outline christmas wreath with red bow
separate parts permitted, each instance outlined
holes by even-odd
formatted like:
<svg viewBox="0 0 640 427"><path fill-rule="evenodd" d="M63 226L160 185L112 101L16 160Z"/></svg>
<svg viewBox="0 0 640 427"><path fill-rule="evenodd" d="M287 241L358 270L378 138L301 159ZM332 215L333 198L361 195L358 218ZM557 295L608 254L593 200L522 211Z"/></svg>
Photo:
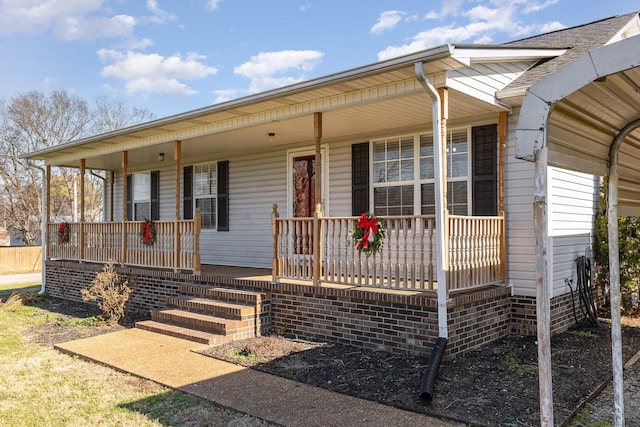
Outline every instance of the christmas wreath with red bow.
<svg viewBox="0 0 640 427"><path fill-rule="evenodd" d="M147 246L151 246L155 243L156 239L156 231L154 222L150 219L146 218L143 222L141 227L140 234L142 243Z"/></svg>
<svg viewBox="0 0 640 427"><path fill-rule="evenodd" d="M70 236L69 224L66 222L64 222L58 225L58 241L60 244L67 243L69 242Z"/></svg>
<svg viewBox="0 0 640 427"><path fill-rule="evenodd" d="M382 251L385 237L386 237L386 231L381 221L370 213L366 212L359 217L356 228L350 231L350 235L355 242L355 248L361 253L363 253L367 256Z"/></svg>

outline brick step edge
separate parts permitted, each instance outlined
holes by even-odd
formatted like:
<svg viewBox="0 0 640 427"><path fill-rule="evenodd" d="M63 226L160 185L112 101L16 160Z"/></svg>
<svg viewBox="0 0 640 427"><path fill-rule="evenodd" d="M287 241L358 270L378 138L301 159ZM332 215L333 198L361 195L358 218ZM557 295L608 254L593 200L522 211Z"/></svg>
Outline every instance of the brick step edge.
<svg viewBox="0 0 640 427"><path fill-rule="evenodd" d="M232 337L219 335L173 325L158 322L151 320L142 321L136 322L136 327L143 330L149 331L187 340L201 344L212 345L220 345L232 341Z"/></svg>
<svg viewBox="0 0 640 427"><path fill-rule="evenodd" d="M173 307L189 311L215 315L218 317L228 318L234 320L241 320L249 316L254 316L260 311L256 306L244 303L221 301L199 297L179 295L181 296L167 296L164 303L169 307Z"/></svg>
<svg viewBox="0 0 640 427"><path fill-rule="evenodd" d="M151 311L151 319L160 323L165 323L189 329L199 330L204 332L213 333L221 335L229 335L239 328L242 321L238 320L222 318L214 316L177 309L171 308L165 309L156 309ZM242 326L249 326L249 322L245 321L246 325L242 324Z"/></svg>
<svg viewBox="0 0 640 427"><path fill-rule="evenodd" d="M195 284L184 284L179 284L178 291L180 294L198 297L208 299L216 299L228 302L233 302L244 303L253 305L261 303L262 301L270 299L270 294L263 292L215 286L211 286Z"/></svg>

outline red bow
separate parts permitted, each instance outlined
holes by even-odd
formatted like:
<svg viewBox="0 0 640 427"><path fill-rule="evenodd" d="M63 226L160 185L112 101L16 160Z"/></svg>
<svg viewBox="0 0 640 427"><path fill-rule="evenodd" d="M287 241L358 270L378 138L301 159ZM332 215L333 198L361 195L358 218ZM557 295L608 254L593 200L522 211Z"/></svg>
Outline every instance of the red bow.
<svg viewBox="0 0 640 427"><path fill-rule="evenodd" d="M357 243L356 248L358 249L362 248L367 249L369 245L369 237L370 233L376 234L378 230L377 218L373 217L369 218L366 213L363 213L358 220L357 227L365 230L362 239Z"/></svg>

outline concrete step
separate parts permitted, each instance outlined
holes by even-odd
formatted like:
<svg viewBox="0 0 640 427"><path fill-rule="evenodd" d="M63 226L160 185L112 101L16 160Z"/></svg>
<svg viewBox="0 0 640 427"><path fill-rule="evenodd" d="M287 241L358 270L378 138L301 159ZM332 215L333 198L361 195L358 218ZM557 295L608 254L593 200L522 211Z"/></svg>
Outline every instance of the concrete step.
<svg viewBox="0 0 640 427"><path fill-rule="evenodd" d="M239 328L249 327L252 324L248 321L234 320L188 311L177 309L162 309L151 311L151 319L162 323L166 323L211 333L215 333L221 335L230 335Z"/></svg>
<svg viewBox="0 0 640 427"><path fill-rule="evenodd" d="M178 291L180 294L209 299L214 299L229 302L245 303L255 305L259 304L261 301L270 299L270 294L256 291L226 288L222 287L215 287L197 284L185 284L187 283L179 285Z"/></svg>
<svg viewBox="0 0 640 427"><path fill-rule="evenodd" d="M251 318L259 311L259 307L243 303L239 303L220 301L211 299L182 295L180 296L174 296L166 297L165 302L168 307L174 307L182 310L201 313L234 320L243 320Z"/></svg>
<svg viewBox="0 0 640 427"><path fill-rule="evenodd" d="M136 327L145 330L192 341L197 343L209 345L220 345L232 341L233 337L220 335L182 327L180 326L157 322L153 320L142 321L136 322Z"/></svg>

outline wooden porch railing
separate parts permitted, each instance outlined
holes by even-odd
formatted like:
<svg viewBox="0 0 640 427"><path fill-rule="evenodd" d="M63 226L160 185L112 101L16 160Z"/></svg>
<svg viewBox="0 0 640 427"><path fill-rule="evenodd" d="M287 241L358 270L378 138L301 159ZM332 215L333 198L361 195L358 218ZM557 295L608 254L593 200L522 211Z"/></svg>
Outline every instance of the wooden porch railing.
<svg viewBox="0 0 640 427"><path fill-rule="evenodd" d="M69 242L59 242L58 233L59 223L48 223L48 253L50 259L63 259L105 263L110 260L127 265L163 268L171 268L175 271L186 270L196 273L200 272L199 238L200 234L200 217L197 213L195 220L154 221L156 239L154 245L145 245L142 241L140 233L143 222L69 223Z"/></svg>
<svg viewBox="0 0 640 427"><path fill-rule="evenodd" d="M313 218L280 218L274 209L273 222L274 246L273 279L313 280L314 263L320 262L320 275L317 282L409 290L437 290L435 216L393 217L380 217L384 222L387 234L382 252L367 257L358 252L349 234L356 226L358 217L343 217L317 218L320 229L320 254L313 256ZM459 291L502 282L506 279L504 248L504 217L474 217L448 216L449 243L447 277L449 291Z"/></svg>

